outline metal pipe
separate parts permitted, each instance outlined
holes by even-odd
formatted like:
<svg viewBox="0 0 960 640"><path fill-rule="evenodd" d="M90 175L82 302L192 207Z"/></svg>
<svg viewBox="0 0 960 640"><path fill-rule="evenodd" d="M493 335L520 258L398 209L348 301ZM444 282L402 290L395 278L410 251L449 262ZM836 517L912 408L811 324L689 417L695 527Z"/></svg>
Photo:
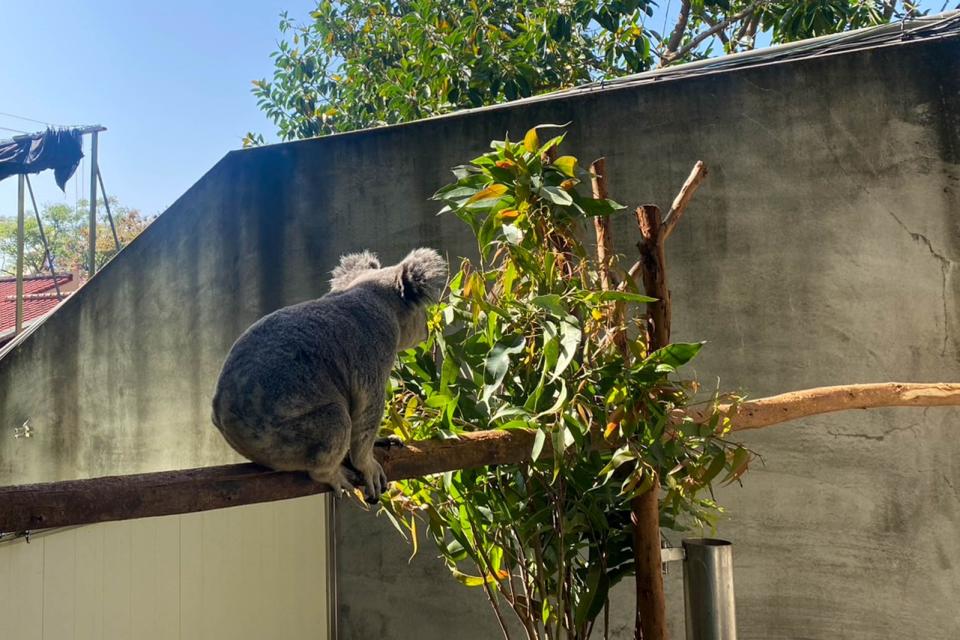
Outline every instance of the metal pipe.
<svg viewBox="0 0 960 640"><path fill-rule="evenodd" d="M684 556L684 591L686 630L686 640L736 640L736 624L733 576L732 546L729 541L704 538L683 540Z"/></svg>
<svg viewBox="0 0 960 640"><path fill-rule="evenodd" d="M15 334L19 334L23 328L23 308L24 286L23 282L25 219L25 176L21 173L18 177L18 202L17 235L16 278Z"/></svg>
<svg viewBox="0 0 960 640"><path fill-rule="evenodd" d="M90 198L88 240L89 244L88 251L88 277L93 277L96 271L96 251L97 219L97 184L98 166L97 162L98 150L98 135L99 131L92 131L91 148L90 192Z"/></svg>
<svg viewBox="0 0 960 640"><path fill-rule="evenodd" d="M59 286L59 283L52 256L49 247L36 201L28 175L24 176L34 211L39 233L44 249L46 259L54 284L58 300L63 297Z"/></svg>
<svg viewBox="0 0 960 640"><path fill-rule="evenodd" d="M325 517L326 539L326 546L325 550L327 574L327 640L336 640L339 636L339 608L337 570L337 547L336 543L337 529L337 502L330 493L323 497L323 504Z"/></svg>
<svg viewBox="0 0 960 640"><path fill-rule="evenodd" d="M108 196L107 196L103 182L101 173L98 166L97 171L97 177L99 182L100 192L103 196L105 208L115 244L115 247L118 252L121 248L121 244L119 240L114 221L110 209Z"/></svg>

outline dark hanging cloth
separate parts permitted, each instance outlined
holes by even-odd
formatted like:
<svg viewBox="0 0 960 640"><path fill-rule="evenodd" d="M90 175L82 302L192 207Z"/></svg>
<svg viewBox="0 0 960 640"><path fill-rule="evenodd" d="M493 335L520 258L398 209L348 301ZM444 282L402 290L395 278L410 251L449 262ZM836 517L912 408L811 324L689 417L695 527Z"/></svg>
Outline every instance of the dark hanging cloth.
<svg viewBox="0 0 960 640"><path fill-rule="evenodd" d="M36 173L53 168L57 185L64 191L66 183L76 170L83 155L80 131L75 129L50 129L40 134L18 137L11 141L0 142L0 180L14 175Z"/></svg>

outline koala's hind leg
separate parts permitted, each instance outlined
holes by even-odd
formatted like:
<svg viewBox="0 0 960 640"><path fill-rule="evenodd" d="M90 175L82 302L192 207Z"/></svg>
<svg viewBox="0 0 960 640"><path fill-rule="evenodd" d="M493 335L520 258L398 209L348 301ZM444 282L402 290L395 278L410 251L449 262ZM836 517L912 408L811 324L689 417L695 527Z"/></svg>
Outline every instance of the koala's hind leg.
<svg viewBox="0 0 960 640"><path fill-rule="evenodd" d="M374 398L363 412L354 419L350 445L350 464L359 471L363 478L365 490L364 494L367 502L373 504L377 502L381 494L386 490L388 481L380 463L376 460L373 451L383 413L384 398L382 393L380 398Z"/></svg>
<svg viewBox="0 0 960 640"><path fill-rule="evenodd" d="M353 491L353 487L340 465L350 449L351 418L346 408L338 404L329 404L299 418L297 427L304 432L311 443L308 455L308 473L314 481L329 485L337 496Z"/></svg>

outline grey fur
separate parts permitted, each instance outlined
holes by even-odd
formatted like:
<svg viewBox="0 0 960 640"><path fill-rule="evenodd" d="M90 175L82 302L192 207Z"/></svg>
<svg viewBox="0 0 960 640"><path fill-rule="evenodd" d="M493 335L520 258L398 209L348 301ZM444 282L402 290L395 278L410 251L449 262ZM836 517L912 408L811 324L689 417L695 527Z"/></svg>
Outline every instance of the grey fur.
<svg viewBox="0 0 960 640"><path fill-rule="evenodd" d="M332 273L331 291L323 297L275 311L256 322L235 342L222 367L213 402L213 422L231 446L250 460L278 470L307 470L314 480L328 484L338 493L352 489L345 459L363 476L366 498L373 501L386 489L386 476L373 455L373 446L383 415L386 383L397 352L414 346L426 338L424 306L439 297L446 280L447 264L434 249L416 249L398 264L383 268L374 254L366 252L344 256Z"/></svg>

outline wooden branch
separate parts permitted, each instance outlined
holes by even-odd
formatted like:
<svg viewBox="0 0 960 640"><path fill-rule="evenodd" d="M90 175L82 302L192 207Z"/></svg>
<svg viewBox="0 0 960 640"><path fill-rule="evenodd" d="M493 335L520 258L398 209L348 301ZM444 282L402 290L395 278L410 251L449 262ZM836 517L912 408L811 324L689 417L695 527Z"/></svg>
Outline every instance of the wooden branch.
<svg viewBox="0 0 960 640"><path fill-rule="evenodd" d="M597 241L598 268L602 290L610 290L610 268L613 251L610 232L610 216L596 216L593 218ZM591 164L591 175L593 199L607 199L608 195L605 170L605 158L599 158Z"/></svg>
<svg viewBox="0 0 960 640"><path fill-rule="evenodd" d="M923 407L960 405L960 383L907 383L890 382L882 383L822 387L792 392L745 402L739 405L723 404L716 409L730 419L732 424L731 431L739 431L761 428L816 415L855 409L873 409L887 407ZM711 410L689 411L685 413L700 423L710 418ZM684 413L675 413L676 418L682 420Z"/></svg>
<svg viewBox="0 0 960 640"><path fill-rule="evenodd" d="M691 7L691 0L682 0L678 13L677 21L672 31L668 41L666 49L661 57L661 60L671 60L676 57L676 53L679 48L688 24Z"/></svg>
<svg viewBox="0 0 960 640"><path fill-rule="evenodd" d="M299 497L326 492L327 488L311 481L305 473L275 472L250 463L205 468L26 485L0 487L0 532L14 532L194 512ZM802 417L849 409L870 409L883 407L960 406L960 383L890 383L813 388L741 403L738 413L730 416L734 430L762 428ZM377 452L389 478L395 481L463 468L473 468L493 464L513 464L529 460L536 434L522 429L468 432L456 440L427 440L408 443L405 448ZM696 420L705 418L705 412L690 412ZM549 440L542 455L551 455Z"/></svg>
<svg viewBox="0 0 960 640"><path fill-rule="evenodd" d="M658 300L647 304L648 320L648 346L652 351L668 344L670 339L671 300L666 280L665 259L660 210L656 205L644 205L636 209L637 221L643 238L637 245L641 255L640 261L645 293Z"/></svg>
<svg viewBox="0 0 960 640"><path fill-rule="evenodd" d="M722 21L718 22L708 29L694 36L682 47L674 52L665 52L660 61L657 67L664 67L681 58L697 47L705 40L723 30L754 12L759 8L768 3L768 0L759 0L747 6L746 8Z"/></svg>
<svg viewBox="0 0 960 640"><path fill-rule="evenodd" d="M615 253L611 232L611 224L609 216L595 216L593 220L596 234L598 262L597 266L602 290L607 291L611 289L611 261ZM624 322L625 304L619 300L609 305L608 326L612 332L613 340L625 362L629 364L629 356L628 339ZM608 194L605 170L605 158L600 158L591 164L593 196L596 199L606 199Z"/></svg>
<svg viewBox="0 0 960 640"><path fill-rule="evenodd" d="M702 161L697 161L673 202L670 210L664 218L662 234L664 242L670 236L683 214L688 204L692 198L700 184L707 175L707 171Z"/></svg>

